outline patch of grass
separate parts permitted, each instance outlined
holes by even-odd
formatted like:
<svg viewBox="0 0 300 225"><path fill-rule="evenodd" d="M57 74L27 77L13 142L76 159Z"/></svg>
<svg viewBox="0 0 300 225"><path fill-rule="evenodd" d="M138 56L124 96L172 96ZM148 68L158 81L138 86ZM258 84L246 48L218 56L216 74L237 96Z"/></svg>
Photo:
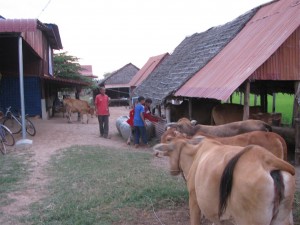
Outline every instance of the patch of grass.
<svg viewBox="0 0 300 225"><path fill-rule="evenodd" d="M130 222L133 218L138 219L136 215L140 210L152 212L153 209L166 208L171 209L187 201L188 195L185 184L181 177L172 177L166 170L157 168L151 164L152 154L144 152L133 152L115 149L109 149L102 147L78 146L74 146L53 158L47 171L53 179L49 188L49 197L32 207L32 214L30 218L25 218L23 222L28 222L31 224L86 224L108 224Z"/></svg>
<svg viewBox="0 0 300 225"><path fill-rule="evenodd" d="M278 113L282 113L282 123L284 124L291 125L292 121L293 108L294 100L294 95L285 94L281 93L277 93L279 94L276 94L275 111ZM272 112L273 96L269 95L268 96L268 112ZM239 93L237 93L233 95L233 103L241 104L240 103L240 97ZM254 104L254 95L250 94L250 105L253 106ZM257 99L257 105L261 105L260 96L258 96Z"/></svg>
<svg viewBox="0 0 300 225"><path fill-rule="evenodd" d="M14 191L18 190L24 186L23 182L24 182L28 174L28 167L27 160L28 156L26 156L23 154L18 154L11 153L4 155L0 155L0 206L3 206L8 204L11 200L7 196L8 193Z"/></svg>

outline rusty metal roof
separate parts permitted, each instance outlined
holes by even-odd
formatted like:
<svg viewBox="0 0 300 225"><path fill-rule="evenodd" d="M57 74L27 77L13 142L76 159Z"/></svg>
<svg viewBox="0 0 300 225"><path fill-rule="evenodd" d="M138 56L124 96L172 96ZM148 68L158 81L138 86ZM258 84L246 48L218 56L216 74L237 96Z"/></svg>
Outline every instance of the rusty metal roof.
<svg viewBox="0 0 300 225"><path fill-rule="evenodd" d="M148 76L161 62L165 57L169 55L168 53L165 53L160 55L154 56L149 58L145 65L138 71L132 79L129 84L129 86L135 86L135 87L142 83Z"/></svg>
<svg viewBox="0 0 300 225"><path fill-rule="evenodd" d="M153 105L161 104L165 99L172 95L188 80L192 77L223 49L243 28L247 23L255 14L259 8L256 8L221 26L214 27L202 33L196 33L187 37L178 45L170 56L166 57L148 77L138 86L133 91L135 95L142 95L147 98L151 98L153 101Z"/></svg>
<svg viewBox="0 0 300 225"><path fill-rule="evenodd" d="M58 49L58 50L63 48L62 45L58 28L58 26L54 24L45 24L41 23L38 19L0 19L0 33L16 33L29 32L33 32L37 30L38 29L44 32L45 34L48 38L51 45L53 49Z"/></svg>
<svg viewBox="0 0 300 225"><path fill-rule="evenodd" d="M93 78L97 78L97 76L93 75L92 65L81 65L80 75L81 74L83 76Z"/></svg>
<svg viewBox="0 0 300 225"><path fill-rule="evenodd" d="M259 67L267 60L300 25L300 0L281 0L279 1L274 1L261 7L246 25L226 47L209 62L179 89L176 91L175 96L197 97L204 98L212 98L222 100L227 100L234 91Z"/></svg>

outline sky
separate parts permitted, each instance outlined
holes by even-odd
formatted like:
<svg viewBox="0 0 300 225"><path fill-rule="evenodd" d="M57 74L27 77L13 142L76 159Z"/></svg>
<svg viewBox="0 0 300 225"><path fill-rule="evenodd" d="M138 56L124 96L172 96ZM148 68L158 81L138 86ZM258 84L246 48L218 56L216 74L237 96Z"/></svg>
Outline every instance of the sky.
<svg viewBox="0 0 300 225"><path fill-rule="evenodd" d="M187 37L195 33L201 33L212 27L227 23L255 7L271 1L269 0L157 0L62 0L0 0L0 15L7 19L37 19L43 23L52 23L58 26L63 47L62 51L55 51L55 53L64 52L78 58L81 65L92 65L94 74L101 80L104 74L113 72L130 63L141 69L150 57L162 54L167 52L171 54L176 47Z"/></svg>

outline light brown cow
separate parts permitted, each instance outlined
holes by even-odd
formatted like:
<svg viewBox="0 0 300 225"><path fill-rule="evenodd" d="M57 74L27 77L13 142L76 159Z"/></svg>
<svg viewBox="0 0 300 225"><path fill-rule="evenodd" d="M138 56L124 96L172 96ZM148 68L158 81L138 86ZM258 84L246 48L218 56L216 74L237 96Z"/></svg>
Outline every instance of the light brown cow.
<svg viewBox="0 0 300 225"><path fill-rule="evenodd" d="M244 147L224 145L214 140L204 139L198 145L190 144L184 140L175 140L168 144L159 144L153 147L157 155L169 156L170 168L171 175L177 175L181 173L186 177L189 199L190 219L192 225L200 225L202 214L216 225L220 225L222 220L226 220L231 218L239 225L280 225L287 225L292 223L292 207L295 189L295 170L293 166L270 153L262 147L255 145Z"/></svg>
<svg viewBox="0 0 300 225"><path fill-rule="evenodd" d="M94 108L89 105L87 101L76 99L67 98L63 100L63 103L66 109L67 119L68 117L68 122L71 123L71 117L72 113L76 112L80 113L81 117L81 122L84 123L83 120L83 116L86 115L87 117L87 124L88 122L88 114L90 114L92 116L94 113Z"/></svg>
<svg viewBox="0 0 300 225"><path fill-rule="evenodd" d="M186 118L181 118L178 122L172 123L167 124L167 127L172 127L176 128L179 132L187 134L189 136L193 136L199 131L201 131L209 135L221 137L227 137L258 130L263 131L272 131L272 127L268 124L262 121L258 120L247 120L235 122L230 123L221 125L214 126L197 124L198 125L193 125L193 124L190 120Z"/></svg>
<svg viewBox="0 0 300 225"><path fill-rule="evenodd" d="M223 144L228 145L240 146L245 147L248 145L257 145L261 146L265 148L276 156L287 161L287 145L284 139L279 135L273 132L258 131L254 131L237 135L230 137L219 137L207 135L203 132L199 131L193 136L204 136L207 138L216 140ZM176 128L170 128L166 131L165 131L161 137L161 143L168 143L175 139L181 138L182 139L189 139L193 138L177 131Z"/></svg>
<svg viewBox="0 0 300 225"><path fill-rule="evenodd" d="M212 112L212 124L218 125L225 124L238 121L242 121L243 119L244 106L239 104L223 103L225 104L220 104L213 107ZM256 114L260 112L261 112L261 106L251 106L249 107L249 111L250 119L252 114Z"/></svg>

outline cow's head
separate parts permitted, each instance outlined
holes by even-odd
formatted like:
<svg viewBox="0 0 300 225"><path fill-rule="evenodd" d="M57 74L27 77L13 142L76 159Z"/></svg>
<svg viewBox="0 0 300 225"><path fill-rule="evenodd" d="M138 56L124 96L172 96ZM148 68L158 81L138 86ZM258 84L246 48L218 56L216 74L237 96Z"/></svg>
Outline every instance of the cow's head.
<svg viewBox="0 0 300 225"><path fill-rule="evenodd" d="M175 129L181 133L184 133L190 136L192 136L195 132L195 124L198 122L194 120L191 121L188 119L184 117L184 118L179 119L178 122L167 123L166 128L170 127L173 128L177 128Z"/></svg>
<svg viewBox="0 0 300 225"><path fill-rule="evenodd" d="M160 157L165 156L169 156L170 170L171 175L177 175L181 173L182 172L187 176L190 167L192 163L194 157L197 152L198 148L198 144L203 140L203 136L198 136L197 138L189 139L175 139L169 143L161 143L154 146L153 148L155 156Z"/></svg>

